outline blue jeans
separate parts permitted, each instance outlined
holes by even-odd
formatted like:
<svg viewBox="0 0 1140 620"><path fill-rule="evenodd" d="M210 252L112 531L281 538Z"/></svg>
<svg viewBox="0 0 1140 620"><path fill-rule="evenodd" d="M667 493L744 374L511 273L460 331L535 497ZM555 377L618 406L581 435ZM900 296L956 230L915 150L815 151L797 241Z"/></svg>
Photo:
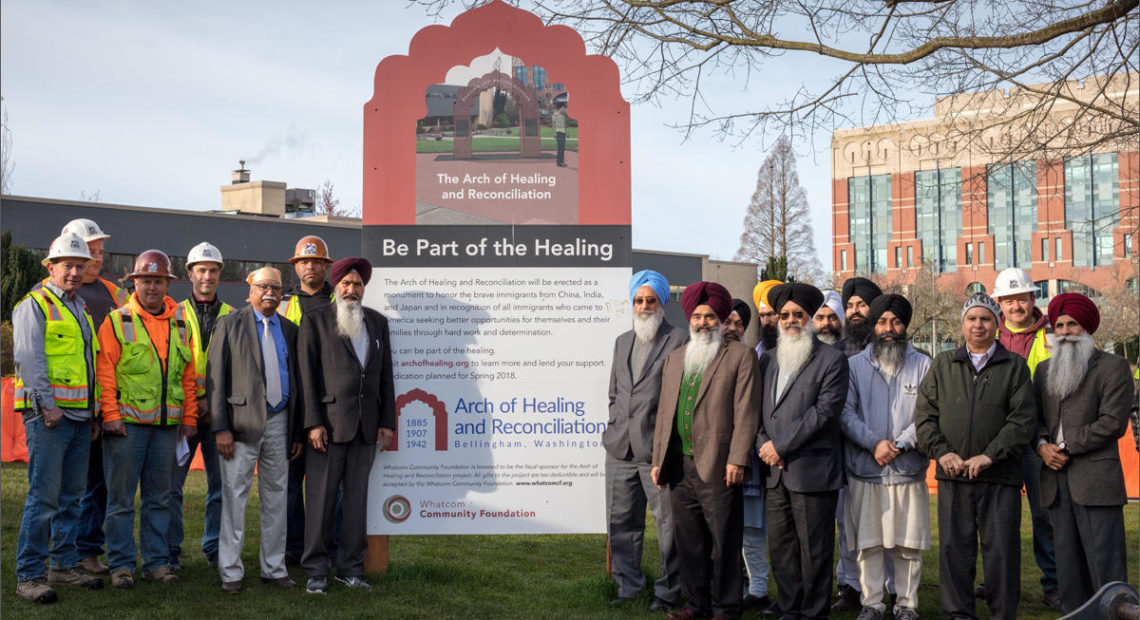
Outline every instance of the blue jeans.
<svg viewBox="0 0 1140 620"><path fill-rule="evenodd" d="M167 543L171 561L179 559L182 555L182 543L184 539L183 512L183 488L196 449L200 444L207 478L207 488L204 526L201 544L202 551L207 558L216 557L218 552L218 542L221 519L222 501L221 475L217 450L214 436L207 425L199 425L197 434L187 440L191 457L184 466L172 465L171 508L169 526L167 532Z"/></svg>
<svg viewBox="0 0 1140 620"><path fill-rule="evenodd" d="M1057 573L1053 535L1053 529L1048 510L1040 505L1040 474L1043 464L1031 443L1023 452L1022 471L1026 497L1030 508L1033 533L1033 547L1035 561L1042 573L1040 582L1044 592L1058 589Z"/></svg>
<svg viewBox="0 0 1140 620"><path fill-rule="evenodd" d="M103 528L106 513L107 493L103 471L102 444L102 434L91 445L87 471L86 489L81 500L77 525L78 531L76 543L80 558L97 557L103 554L103 547L105 540Z"/></svg>
<svg viewBox="0 0 1140 620"><path fill-rule="evenodd" d="M136 547L134 537L134 501L136 488L141 492L139 544L145 572L151 572L169 564L166 534L169 525L172 470L178 434L178 426L152 426L126 423L127 436L105 435L103 441L104 473L108 491L107 513L105 526L108 563L112 571L120 569L134 570L136 562Z"/></svg>
<svg viewBox="0 0 1140 620"><path fill-rule="evenodd" d="M91 428L90 422L78 422L63 418L58 426L50 428L45 426L43 418L39 417L24 423L28 453L28 490L17 542L17 576L19 581L45 577L45 558L50 557L52 568L76 568L80 559L75 545L80 499L85 488Z"/></svg>

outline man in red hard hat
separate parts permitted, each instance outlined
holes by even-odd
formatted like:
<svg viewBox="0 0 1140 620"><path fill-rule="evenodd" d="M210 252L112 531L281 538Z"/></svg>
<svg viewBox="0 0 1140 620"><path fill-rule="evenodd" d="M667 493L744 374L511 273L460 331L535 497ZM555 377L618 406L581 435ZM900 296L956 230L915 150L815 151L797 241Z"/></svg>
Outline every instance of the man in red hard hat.
<svg viewBox="0 0 1140 620"><path fill-rule="evenodd" d="M180 306L166 294L173 277L169 258L159 250L146 250L138 256L131 274L136 289L124 307L112 311L99 329L99 349L96 377L101 391L101 412L104 438L103 463L108 496L105 528L112 585L121 588L132 588L136 556L134 533L135 488L141 488L140 534L143 578L160 583L172 583L179 580L171 569L166 539L170 515L171 479L178 439L196 433L197 403L193 343Z"/></svg>

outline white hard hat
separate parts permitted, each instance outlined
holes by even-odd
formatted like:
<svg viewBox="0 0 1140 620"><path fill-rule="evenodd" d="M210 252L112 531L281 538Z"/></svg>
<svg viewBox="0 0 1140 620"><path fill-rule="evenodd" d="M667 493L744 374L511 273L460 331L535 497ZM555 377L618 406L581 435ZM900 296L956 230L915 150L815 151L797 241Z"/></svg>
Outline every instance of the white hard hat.
<svg viewBox="0 0 1140 620"><path fill-rule="evenodd" d="M65 232L51 243L47 257L41 261L41 264L46 267L57 259L66 258L82 258L86 260L91 260L91 256L88 250L87 243L79 235L69 232Z"/></svg>
<svg viewBox="0 0 1140 620"><path fill-rule="evenodd" d="M107 239L112 236L103 232L96 222L89 219L81 218L70 221L62 230L61 233L72 233L77 235L87 242Z"/></svg>
<svg viewBox="0 0 1140 620"><path fill-rule="evenodd" d="M219 249L215 246L207 242L201 242L195 246L189 251L186 262L187 267L198 262L215 262L220 266L224 264L222 255Z"/></svg>
<svg viewBox="0 0 1140 620"><path fill-rule="evenodd" d="M1011 267L1003 270L997 276L992 293L992 297L996 299L1007 296L1025 293L1035 293L1039 289L1033 282L1028 273L1023 269Z"/></svg>

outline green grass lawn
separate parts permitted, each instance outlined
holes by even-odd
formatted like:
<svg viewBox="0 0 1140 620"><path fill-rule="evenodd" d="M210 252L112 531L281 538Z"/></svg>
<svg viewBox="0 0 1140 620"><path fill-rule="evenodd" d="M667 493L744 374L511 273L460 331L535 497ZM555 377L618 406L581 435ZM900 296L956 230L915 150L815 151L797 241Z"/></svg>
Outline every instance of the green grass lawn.
<svg viewBox="0 0 1140 620"><path fill-rule="evenodd" d="M27 486L26 469L23 464L5 464L0 470L0 562L4 567L0 592L6 616L23 619L72 617L93 618L306 618L328 616L351 618L663 618L647 611L649 595L633 607L611 609L606 604L617 592L605 573L605 538L601 535L454 536L403 536L390 539L390 570L385 576L369 578L375 589L368 593L353 592L333 582L326 597L307 595L300 591L284 592L259 582L257 552L258 529L256 484L251 496L247 519L245 592L238 596L222 595L217 572L207 567L196 543L200 540L206 481L202 472L190 472L185 493L186 538L183 581L170 587L139 581L133 590L106 589L93 592L68 588L60 590L60 603L47 606L32 605L16 597L14 559L20 518ZM1020 618L1055 618L1041 603L1037 567L1033 564L1028 512L1025 508L1022 529L1022 594ZM924 554L923 580L919 590L920 612L924 618L942 617L938 605L938 569L936 548ZM1131 503L1126 510L1131 583L1137 582L1137 504ZM652 524L647 533L645 563L650 582L660 573ZM291 567L291 576L303 585L303 572ZM857 612L832 615L839 620L853 619ZM979 601L979 616L986 617L985 605Z"/></svg>

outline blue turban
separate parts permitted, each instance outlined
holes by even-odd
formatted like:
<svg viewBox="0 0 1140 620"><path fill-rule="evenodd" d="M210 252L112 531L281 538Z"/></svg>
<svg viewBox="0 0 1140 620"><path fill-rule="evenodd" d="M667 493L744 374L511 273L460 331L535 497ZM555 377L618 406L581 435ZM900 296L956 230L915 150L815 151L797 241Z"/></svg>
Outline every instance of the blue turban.
<svg viewBox="0 0 1140 620"><path fill-rule="evenodd" d="M633 274L630 281L629 289L630 301L632 302L638 290L643 286L649 286L655 293L661 305L667 304L670 297L670 287L665 277L656 271L646 269Z"/></svg>

